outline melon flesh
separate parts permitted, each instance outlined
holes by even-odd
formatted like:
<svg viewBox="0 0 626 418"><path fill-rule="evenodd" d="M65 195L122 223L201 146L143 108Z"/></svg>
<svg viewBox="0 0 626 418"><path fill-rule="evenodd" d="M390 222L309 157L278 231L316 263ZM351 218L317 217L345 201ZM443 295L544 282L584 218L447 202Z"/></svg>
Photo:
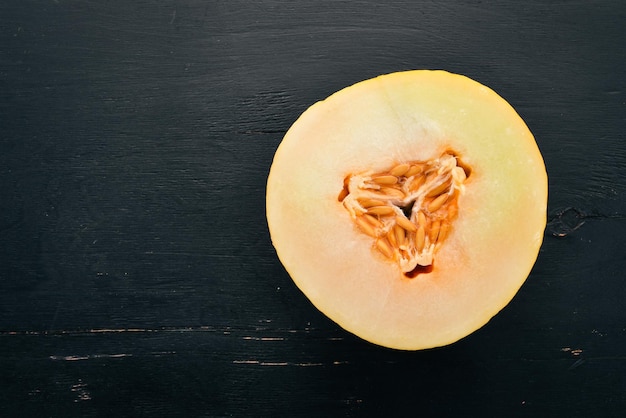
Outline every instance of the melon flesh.
<svg viewBox="0 0 626 418"><path fill-rule="evenodd" d="M484 325L512 299L527 277L537 257L546 224L547 176L542 157L531 132L513 108L492 90L466 77L442 71L416 70L385 75L355 84L336 93L306 110L288 131L276 152L267 183L267 218L273 244L281 261L295 283L317 308L346 330L372 343L397 349L414 350L451 344ZM409 279L396 264L374 251L372 238L359 230L338 198L346 176L366 170L384 171L400 162L430 160L451 148L472 171L458 200L458 214L447 237L435 254L432 271Z"/></svg>

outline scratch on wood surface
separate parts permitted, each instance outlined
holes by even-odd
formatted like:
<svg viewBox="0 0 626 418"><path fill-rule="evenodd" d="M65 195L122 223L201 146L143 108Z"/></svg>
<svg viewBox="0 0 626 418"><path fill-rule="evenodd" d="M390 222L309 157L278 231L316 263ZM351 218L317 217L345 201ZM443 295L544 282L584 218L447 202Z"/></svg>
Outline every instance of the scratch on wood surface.
<svg viewBox="0 0 626 418"><path fill-rule="evenodd" d="M53 355L49 356L49 359L55 361L82 361L96 359L117 359L130 357L134 357L134 355L130 353L117 353L113 354L100 354L78 355ZM147 356L158 357L169 355L174 355L178 353L175 351L162 351L158 352L151 352L146 354L142 354L142 356L147 355Z"/></svg>
<svg viewBox="0 0 626 418"><path fill-rule="evenodd" d="M286 339L282 337L259 337L245 336L241 338L244 340L264 341L283 341Z"/></svg>
<svg viewBox="0 0 626 418"><path fill-rule="evenodd" d="M0 336L7 335L70 335L93 334L110 334L133 333L171 333L194 332L217 332L227 334L231 332L231 327L198 326L194 327L166 327L144 328L102 328L80 329L43 330L39 331L22 330L20 331L0 331Z"/></svg>
<svg viewBox="0 0 626 418"><path fill-rule="evenodd" d="M568 370L572 370L582 365L585 361L586 360L582 359L583 358L579 359L571 365L568 369Z"/></svg>
<svg viewBox="0 0 626 418"><path fill-rule="evenodd" d="M64 356L52 355L49 357L51 360L66 361L77 361L93 359L102 358L117 358L132 357L132 354L124 353L120 353L118 354L96 354L79 356L77 355L70 355Z"/></svg>
<svg viewBox="0 0 626 418"><path fill-rule="evenodd" d="M570 347L565 347L561 348L562 353L563 352L568 352L574 356L578 356L583 353L583 350L581 349L573 349Z"/></svg>
<svg viewBox="0 0 626 418"><path fill-rule="evenodd" d="M78 335L111 334L176 333L217 333L228 335L235 333L245 333L241 338L245 340L258 341L285 341L287 338L280 336L264 336L258 337L247 334L249 333L260 332L272 334L298 334L302 333L307 334L317 330L309 327L301 328L276 328L265 326L243 327L219 326L188 326L184 327L166 326L162 327L144 328L137 328L133 327L125 328L104 328L74 329L24 330L0 331L0 337L5 336L39 336ZM333 336L325 338L330 341L341 341L344 337ZM272 322L269 320L262 321L266 323Z"/></svg>
<svg viewBox="0 0 626 418"><path fill-rule="evenodd" d="M231 363L236 364L248 365L267 366L284 366L307 367L315 367L327 365L325 363L319 362L274 362L254 360L235 360ZM332 362L332 365L344 364L348 362Z"/></svg>
<svg viewBox="0 0 626 418"><path fill-rule="evenodd" d="M90 391L88 389L88 385L81 380L83 379L79 379L77 383L72 385L71 391L76 394L76 398L73 402L87 401L92 399Z"/></svg>

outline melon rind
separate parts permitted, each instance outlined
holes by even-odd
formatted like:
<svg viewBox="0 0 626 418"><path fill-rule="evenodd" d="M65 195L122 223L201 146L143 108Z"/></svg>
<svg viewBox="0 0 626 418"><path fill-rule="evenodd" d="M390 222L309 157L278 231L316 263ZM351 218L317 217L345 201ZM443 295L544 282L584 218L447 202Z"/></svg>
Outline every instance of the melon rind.
<svg viewBox="0 0 626 418"><path fill-rule="evenodd" d="M278 257L297 286L319 310L349 332L378 345L405 350L425 349L453 343L483 326L511 300L527 278L539 252L546 223L547 176L543 160L532 134L517 112L493 90L464 76L443 71L416 70L383 75L348 87L313 105L302 114L287 132L276 152L268 178L266 207L269 230ZM472 171L458 202L459 212L449 236L435 255L433 272L409 279L396 266L372 249L373 240L358 229L337 197L347 175L367 170L382 171L399 162L434 159L446 150L453 150Z"/></svg>

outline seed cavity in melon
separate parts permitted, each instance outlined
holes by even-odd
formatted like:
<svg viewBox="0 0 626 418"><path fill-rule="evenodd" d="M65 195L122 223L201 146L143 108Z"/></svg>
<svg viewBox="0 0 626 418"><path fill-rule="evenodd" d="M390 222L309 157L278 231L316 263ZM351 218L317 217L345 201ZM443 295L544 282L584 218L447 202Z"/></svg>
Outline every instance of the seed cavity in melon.
<svg viewBox="0 0 626 418"><path fill-rule="evenodd" d="M467 178L466 169L457 164L457 158L452 152L446 152L437 158L427 161L403 162L395 165L386 171L377 173L361 173L349 175L344 181L344 185L338 197L360 230L375 239L375 248L388 259L396 261L407 277L414 277L420 271L431 271L428 267L432 266L434 252L445 241L457 212L457 196L464 191L464 183Z"/></svg>
<svg viewBox="0 0 626 418"><path fill-rule="evenodd" d="M318 309L347 330L368 341L388 347L409 350L424 349L453 343L483 326L510 301L527 278L539 252L546 223L547 177L543 160L530 130L512 107L492 90L466 77L442 71L416 70L385 75L355 84L308 108L290 128L277 150L268 178L266 209L272 241L279 258L296 284Z"/></svg>

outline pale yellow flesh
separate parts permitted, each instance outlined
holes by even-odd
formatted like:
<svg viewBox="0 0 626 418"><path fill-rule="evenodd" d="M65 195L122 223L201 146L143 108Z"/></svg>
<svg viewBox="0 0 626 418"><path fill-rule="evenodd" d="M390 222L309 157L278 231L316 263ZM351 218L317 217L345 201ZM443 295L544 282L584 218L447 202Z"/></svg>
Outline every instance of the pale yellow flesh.
<svg viewBox="0 0 626 418"><path fill-rule="evenodd" d="M362 82L345 89L310 107L288 131L276 153L267 184L267 217L273 244L281 261L296 284L318 309L347 330L370 342L393 348L414 350L450 344L480 328L509 302L526 279L537 257L546 222L547 178L543 161L532 134L513 108L493 91L465 77L441 71L422 70L390 74ZM337 198L347 174L367 170L384 171L399 162L431 159L448 149L453 149L472 170L463 195L459 199L459 213L449 236L435 256L434 271L410 280L392 263L374 250L372 238L359 231Z"/></svg>

